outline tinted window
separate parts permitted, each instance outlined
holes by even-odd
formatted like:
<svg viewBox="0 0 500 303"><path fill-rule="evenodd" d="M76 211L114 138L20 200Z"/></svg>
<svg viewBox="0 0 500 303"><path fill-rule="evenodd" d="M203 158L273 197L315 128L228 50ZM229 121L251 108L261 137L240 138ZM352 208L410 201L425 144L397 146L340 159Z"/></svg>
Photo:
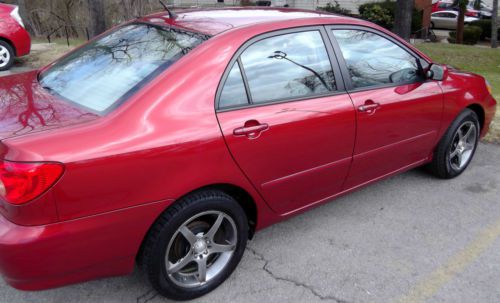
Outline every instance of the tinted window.
<svg viewBox="0 0 500 303"><path fill-rule="evenodd" d="M267 38L259 41L247 48L241 56L253 103L259 103L277 100L293 99L323 94L336 89L332 69L325 46L319 31L311 31L283 35Z"/></svg>
<svg viewBox="0 0 500 303"><path fill-rule="evenodd" d="M67 57L57 63L41 75L41 84L52 92L57 94L68 100L98 112L105 111L116 103L129 92L133 90L149 77L171 65L193 48L202 42L204 37L193 34L172 29L163 29L144 24L133 24L122 27L74 52Z"/></svg>
<svg viewBox="0 0 500 303"><path fill-rule="evenodd" d="M360 30L333 30L334 35L339 44L348 68L352 82L355 88L394 83L410 82L418 79L416 59L406 51L396 44L381 36L368 32Z"/></svg>
<svg viewBox="0 0 500 303"><path fill-rule="evenodd" d="M248 104L248 101L241 72L240 71L239 66L236 61L226 80L220 96L219 103L219 108Z"/></svg>
<svg viewBox="0 0 500 303"><path fill-rule="evenodd" d="M452 18L453 19L457 18L457 14L451 13L446 13L445 12L444 17L448 18Z"/></svg>
<svg viewBox="0 0 500 303"><path fill-rule="evenodd" d="M434 17L445 18L449 15L446 13L435 13L431 15Z"/></svg>
<svg viewBox="0 0 500 303"><path fill-rule="evenodd" d="M441 8L448 8L453 6L453 3L449 3L443 2L439 4L438 7Z"/></svg>

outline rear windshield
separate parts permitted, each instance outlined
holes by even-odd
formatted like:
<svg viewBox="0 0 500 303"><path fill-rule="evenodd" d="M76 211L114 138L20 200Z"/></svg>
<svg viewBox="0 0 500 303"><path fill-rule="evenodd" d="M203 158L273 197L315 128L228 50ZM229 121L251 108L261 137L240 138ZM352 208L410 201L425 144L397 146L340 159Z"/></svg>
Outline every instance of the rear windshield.
<svg viewBox="0 0 500 303"><path fill-rule="evenodd" d="M140 86L174 63L207 38L206 36L171 28L158 27L147 24L139 23L124 26L92 42L58 62L40 75L39 80L42 86L51 92L60 96L69 101L98 113L104 113L114 108L124 100Z"/></svg>

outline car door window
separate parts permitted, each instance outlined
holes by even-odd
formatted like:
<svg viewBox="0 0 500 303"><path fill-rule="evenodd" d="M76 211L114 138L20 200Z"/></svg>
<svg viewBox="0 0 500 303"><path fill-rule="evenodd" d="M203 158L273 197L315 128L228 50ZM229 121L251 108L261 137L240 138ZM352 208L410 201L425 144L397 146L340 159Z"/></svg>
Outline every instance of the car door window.
<svg viewBox="0 0 500 303"><path fill-rule="evenodd" d="M408 52L393 42L381 36L368 31L358 30L333 30L333 33L340 47L342 53L347 65L354 88L359 88L396 83L407 83L417 81L418 77L416 58Z"/></svg>
<svg viewBox="0 0 500 303"><path fill-rule="evenodd" d="M235 62L226 80L219 99L219 107L224 108L243 105L248 104L248 100L247 95L242 76L239 66L238 62Z"/></svg>
<svg viewBox="0 0 500 303"><path fill-rule="evenodd" d="M241 60L248 84L252 104L274 101L296 99L325 94L336 90L333 71L320 31L306 31L302 32L281 35L263 39L249 46L241 55Z"/></svg>

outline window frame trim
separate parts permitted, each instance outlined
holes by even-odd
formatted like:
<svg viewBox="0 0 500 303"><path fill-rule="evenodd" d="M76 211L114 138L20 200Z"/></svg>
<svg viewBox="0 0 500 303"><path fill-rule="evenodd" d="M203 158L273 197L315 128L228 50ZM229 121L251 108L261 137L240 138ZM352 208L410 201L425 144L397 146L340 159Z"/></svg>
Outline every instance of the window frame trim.
<svg viewBox="0 0 500 303"><path fill-rule="evenodd" d="M311 26L304 26L277 30L259 34L251 38L242 44L235 53L227 65L219 83L216 94L215 103L215 109L216 113L236 110L270 105L274 104L294 102L321 98L346 94L346 89L338 57L335 53L330 39L324 25L315 25ZM331 92L294 98L284 98L258 103L253 103L249 86L244 67L241 61L241 54L251 46L260 41L268 38L290 34L305 32L314 31L319 32L323 42L334 75L334 79L337 89ZM239 67L247 94L248 104L244 105L241 104L232 106L220 107L220 97L230 72L235 64L239 64Z"/></svg>
<svg viewBox="0 0 500 303"><path fill-rule="evenodd" d="M334 51L337 56L343 79L345 84L345 88L348 93L360 92L385 88L388 88L411 84L428 82L430 80L424 80L410 81L395 83L389 83L356 88L354 86L349 72L347 63L342 52L339 44L333 33L334 30L358 30L372 33L386 39L395 44L411 55L412 57L417 58L426 62L429 64L431 63L413 50L402 43L393 37L383 32L373 28L361 25L343 25L326 25L325 27Z"/></svg>

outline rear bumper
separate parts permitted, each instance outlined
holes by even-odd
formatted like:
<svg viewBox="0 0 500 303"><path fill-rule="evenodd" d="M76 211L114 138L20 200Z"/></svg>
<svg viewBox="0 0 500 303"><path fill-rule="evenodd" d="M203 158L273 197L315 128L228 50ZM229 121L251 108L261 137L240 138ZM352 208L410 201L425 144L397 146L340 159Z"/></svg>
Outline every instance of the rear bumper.
<svg viewBox="0 0 500 303"><path fill-rule="evenodd" d="M136 256L145 235L157 217L172 201L162 201L79 219L42 226L19 226L0 216L0 271L8 284L16 288L24 290L37 290L51 288L102 277L121 275L130 273L134 267Z"/></svg>
<svg viewBox="0 0 500 303"><path fill-rule="evenodd" d="M13 39L13 41L14 45L16 49L16 55L17 57L21 57L29 54L31 50L31 38L29 34L25 29L20 26Z"/></svg>
<svg viewBox="0 0 500 303"><path fill-rule="evenodd" d="M31 49L31 38L28 32L23 27L13 20L7 20L0 29L1 31L0 36L5 39L9 40L13 44L15 51L16 57L24 56L29 54Z"/></svg>

